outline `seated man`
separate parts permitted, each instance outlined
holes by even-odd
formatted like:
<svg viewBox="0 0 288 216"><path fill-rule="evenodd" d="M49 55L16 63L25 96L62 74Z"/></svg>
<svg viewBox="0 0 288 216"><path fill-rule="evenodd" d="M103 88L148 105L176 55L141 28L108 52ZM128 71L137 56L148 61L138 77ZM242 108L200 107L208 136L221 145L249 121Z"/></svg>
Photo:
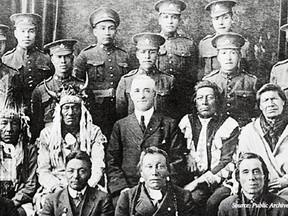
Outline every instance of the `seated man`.
<svg viewBox="0 0 288 216"><path fill-rule="evenodd" d="M30 216L34 215L32 200L37 188L37 178L36 174L37 162L37 151L34 145L29 144L30 135L28 123L28 117L23 114L23 113L17 105L6 100L6 103L1 103L0 114L0 196L12 199L20 215L25 215ZM2 204L0 208L2 210Z"/></svg>
<svg viewBox="0 0 288 216"><path fill-rule="evenodd" d="M102 134L101 129L97 126L92 124L92 117L84 105L82 99L85 95L83 91L83 87L70 84L64 86L63 90L61 91L60 100L55 109L54 118L52 124L46 127L41 131L40 136L37 140L36 143L39 149L38 162L38 167L37 171L40 185L44 188L43 193L52 192L62 189L67 184L67 180L65 177L65 158L72 150L81 150L87 152L91 158L92 164L92 175L89 180L89 184L92 188L98 183L102 176L103 170L105 166L104 159L104 145L106 142L106 137ZM48 89L47 90L50 94L56 96L56 94Z"/></svg>
<svg viewBox="0 0 288 216"><path fill-rule="evenodd" d="M66 157L65 164L65 172L68 183L68 186L57 192L52 194L48 195L46 200L42 211L41 216L56 216L60 215L81 216L97 216L102 215L109 216L113 216L114 214L112 202L110 196L106 193L102 191L97 188L93 188L88 185L88 180L91 176L91 171L92 163L89 156L86 152L82 151L73 151Z"/></svg>
<svg viewBox="0 0 288 216"><path fill-rule="evenodd" d="M226 114L220 114L221 97L217 85L208 81L200 81L195 87L195 101L197 110L197 114L189 114L183 117L179 124L181 130L187 139L187 148L191 150L187 157L188 159L188 166L194 178L189 184L185 186L185 189L190 190L193 198L200 208L198 210L198 215L207 215L208 213L204 214L205 206L208 199L217 188L220 187L222 181L229 176L232 170L229 166L236 148L238 141L239 131L239 127L237 122Z"/></svg>
<svg viewBox="0 0 288 216"><path fill-rule="evenodd" d="M258 155L253 153L245 153L241 155L238 161L236 169L236 180L240 183L240 187L237 195L231 196L222 201L219 207L219 212L218 216L250 215L280 216L284 216L288 215L288 202L284 199L278 196L273 194L268 191L269 172L265 163L262 158Z"/></svg>
<svg viewBox="0 0 288 216"><path fill-rule="evenodd" d="M114 126L108 146L107 155L107 165L108 187L113 195L117 196L122 189L134 187L138 183L139 179L136 168L139 161L139 158L142 150L151 146L156 146L164 150L168 153L172 169L171 175L172 181L176 181L178 184L183 185L184 178L183 175L186 170L186 165L184 162L184 154L187 150L184 144L183 136L177 126L176 121L155 111L154 106L156 92L155 81L147 75L137 75L131 83L131 98L135 107L134 113L116 122Z"/></svg>
<svg viewBox="0 0 288 216"><path fill-rule="evenodd" d="M262 157L268 168L270 175L270 180L268 186L269 191L275 193L279 193L284 196L288 194L288 163L287 159L288 151L288 119L284 112L286 103L286 97L284 92L277 84L266 84L261 87L257 93L257 100L262 114L256 119L243 128L239 137L239 152L243 153L248 152L257 153Z"/></svg>
<svg viewBox="0 0 288 216"><path fill-rule="evenodd" d="M138 169L143 181L131 189L122 192L118 201L116 208L115 215L119 216L146 215L144 216L161 215L165 215L169 216L176 215L187 216L193 215L194 203L190 193L182 188L178 187L169 181L170 167L168 160L168 156L166 152L154 146L145 149L141 154Z"/></svg>

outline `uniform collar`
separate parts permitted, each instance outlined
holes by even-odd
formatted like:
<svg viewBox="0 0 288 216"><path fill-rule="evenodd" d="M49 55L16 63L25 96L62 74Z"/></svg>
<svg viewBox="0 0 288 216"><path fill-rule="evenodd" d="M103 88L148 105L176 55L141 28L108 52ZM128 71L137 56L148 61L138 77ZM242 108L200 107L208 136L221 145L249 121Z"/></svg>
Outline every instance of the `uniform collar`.
<svg viewBox="0 0 288 216"><path fill-rule="evenodd" d="M146 75L153 74L157 73L157 70L155 66L152 68L151 69L149 72L140 67L139 66L138 73L139 74L145 74Z"/></svg>
<svg viewBox="0 0 288 216"><path fill-rule="evenodd" d="M166 34L162 31L159 33L167 40L175 39L180 37L180 35L176 32L173 34L167 34L169 35Z"/></svg>
<svg viewBox="0 0 288 216"><path fill-rule="evenodd" d="M16 49L17 51L23 54L24 52L26 54L34 52L37 48L38 47L33 46L29 47L26 49L23 48L19 46L17 46Z"/></svg>
<svg viewBox="0 0 288 216"><path fill-rule="evenodd" d="M238 69L230 73L227 73L223 72L220 68L220 73L223 77L227 78L231 78L230 79L235 77L239 75L240 75L240 70Z"/></svg>
<svg viewBox="0 0 288 216"><path fill-rule="evenodd" d="M71 79L71 75L70 75L66 77L62 77L55 74L54 74L53 78L54 80L63 82Z"/></svg>
<svg viewBox="0 0 288 216"><path fill-rule="evenodd" d="M103 45L104 44L100 44L98 45L97 43L97 47L102 50L108 52L113 52L116 48L115 44L111 44L107 46Z"/></svg>

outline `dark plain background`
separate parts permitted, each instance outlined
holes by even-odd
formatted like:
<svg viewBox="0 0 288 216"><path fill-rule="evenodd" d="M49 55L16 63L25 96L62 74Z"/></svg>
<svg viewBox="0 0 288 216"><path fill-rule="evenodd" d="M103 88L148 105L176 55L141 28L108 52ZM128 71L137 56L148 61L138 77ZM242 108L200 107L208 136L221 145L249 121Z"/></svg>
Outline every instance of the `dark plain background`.
<svg viewBox="0 0 288 216"><path fill-rule="evenodd" d="M54 39L73 38L79 41L76 47L76 55L84 48L89 45L97 42L88 21L90 13L101 6L105 6L110 7L118 12L121 20L117 35L116 44L123 48L133 56L135 49L131 38L134 34L147 31L154 32L159 32L158 15L154 8L155 0L34 0L20 1L20 6L17 0L0 0L2 10L0 16L1 22L10 26L9 41L8 50L17 45L13 36L13 26L9 19L10 15L14 12L19 12L23 11L23 3L28 2L28 13L29 11L29 2L34 4L34 11L42 15L43 10L48 10L48 19L41 30L42 34L39 38L38 44L42 45L52 41L53 27L55 20L55 8L57 4L59 14L58 23ZM280 0L240 0L234 8L233 25L233 31L240 33L250 42L250 72L258 76L262 83L268 82L271 68L278 60L279 25L280 9ZM211 19L208 12L204 9L208 1L202 0L184 0L187 4L187 8L182 14L182 20L180 25L179 32L194 40L197 45L205 35L213 33L213 29ZM43 4L46 4L46 9L43 9Z"/></svg>

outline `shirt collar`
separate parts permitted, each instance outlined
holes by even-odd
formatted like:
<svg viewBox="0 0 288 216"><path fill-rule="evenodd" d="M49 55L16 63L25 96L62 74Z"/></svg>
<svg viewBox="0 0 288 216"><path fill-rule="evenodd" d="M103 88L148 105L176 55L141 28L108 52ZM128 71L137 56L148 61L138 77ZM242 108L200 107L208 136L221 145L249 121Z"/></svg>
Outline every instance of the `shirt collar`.
<svg viewBox="0 0 288 216"><path fill-rule="evenodd" d="M76 198L77 194L78 191L75 190L68 186L68 191L70 196L74 199ZM83 196L84 196L85 192L86 192L87 186L85 186L84 189L83 189L80 191Z"/></svg>
<svg viewBox="0 0 288 216"><path fill-rule="evenodd" d="M205 124L208 125L208 124L212 118L213 117L207 118L201 118L199 115L198 117L201 123L201 125Z"/></svg>
<svg viewBox="0 0 288 216"><path fill-rule="evenodd" d="M144 116L144 121L146 126L147 126L154 112L154 107L150 108L149 110L142 112L135 109L135 114L137 119L140 124L141 121L141 116Z"/></svg>
<svg viewBox="0 0 288 216"><path fill-rule="evenodd" d="M220 74L225 78L230 78L230 79L235 77L239 75L240 75L240 73L239 69L236 70L230 73L227 73L223 72L220 68Z"/></svg>

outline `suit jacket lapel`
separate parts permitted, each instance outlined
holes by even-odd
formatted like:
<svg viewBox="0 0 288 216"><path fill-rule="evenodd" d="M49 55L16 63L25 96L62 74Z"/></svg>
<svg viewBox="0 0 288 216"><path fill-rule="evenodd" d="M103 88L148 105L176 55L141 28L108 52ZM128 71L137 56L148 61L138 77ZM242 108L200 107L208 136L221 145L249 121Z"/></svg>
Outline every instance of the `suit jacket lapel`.
<svg viewBox="0 0 288 216"><path fill-rule="evenodd" d="M154 134L161 125L162 119L162 117L158 114L154 112L148 124L145 132L144 135L143 141L144 141L153 134Z"/></svg>
<svg viewBox="0 0 288 216"><path fill-rule="evenodd" d="M135 208L136 212L140 214L141 215L152 215L155 210L155 208L150 198L146 192L144 187L142 184L141 188L141 192L139 197L138 202Z"/></svg>
<svg viewBox="0 0 288 216"><path fill-rule="evenodd" d="M81 215L89 216L95 207L96 202L95 201L96 197L94 193L92 193L92 191L90 187L88 187L86 193L84 202L83 207L81 213Z"/></svg>
<svg viewBox="0 0 288 216"><path fill-rule="evenodd" d="M127 119L127 127L129 131L137 137L141 139L142 141L143 137L143 133L141 129L138 121L134 112L133 114L129 115Z"/></svg>
<svg viewBox="0 0 288 216"><path fill-rule="evenodd" d="M65 211L67 216L73 216L73 214L69 198L69 196L68 191L67 186L64 191L61 194L59 198L59 202L58 211L57 209L58 214L56 215L62 215ZM68 210L63 210L66 209Z"/></svg>

